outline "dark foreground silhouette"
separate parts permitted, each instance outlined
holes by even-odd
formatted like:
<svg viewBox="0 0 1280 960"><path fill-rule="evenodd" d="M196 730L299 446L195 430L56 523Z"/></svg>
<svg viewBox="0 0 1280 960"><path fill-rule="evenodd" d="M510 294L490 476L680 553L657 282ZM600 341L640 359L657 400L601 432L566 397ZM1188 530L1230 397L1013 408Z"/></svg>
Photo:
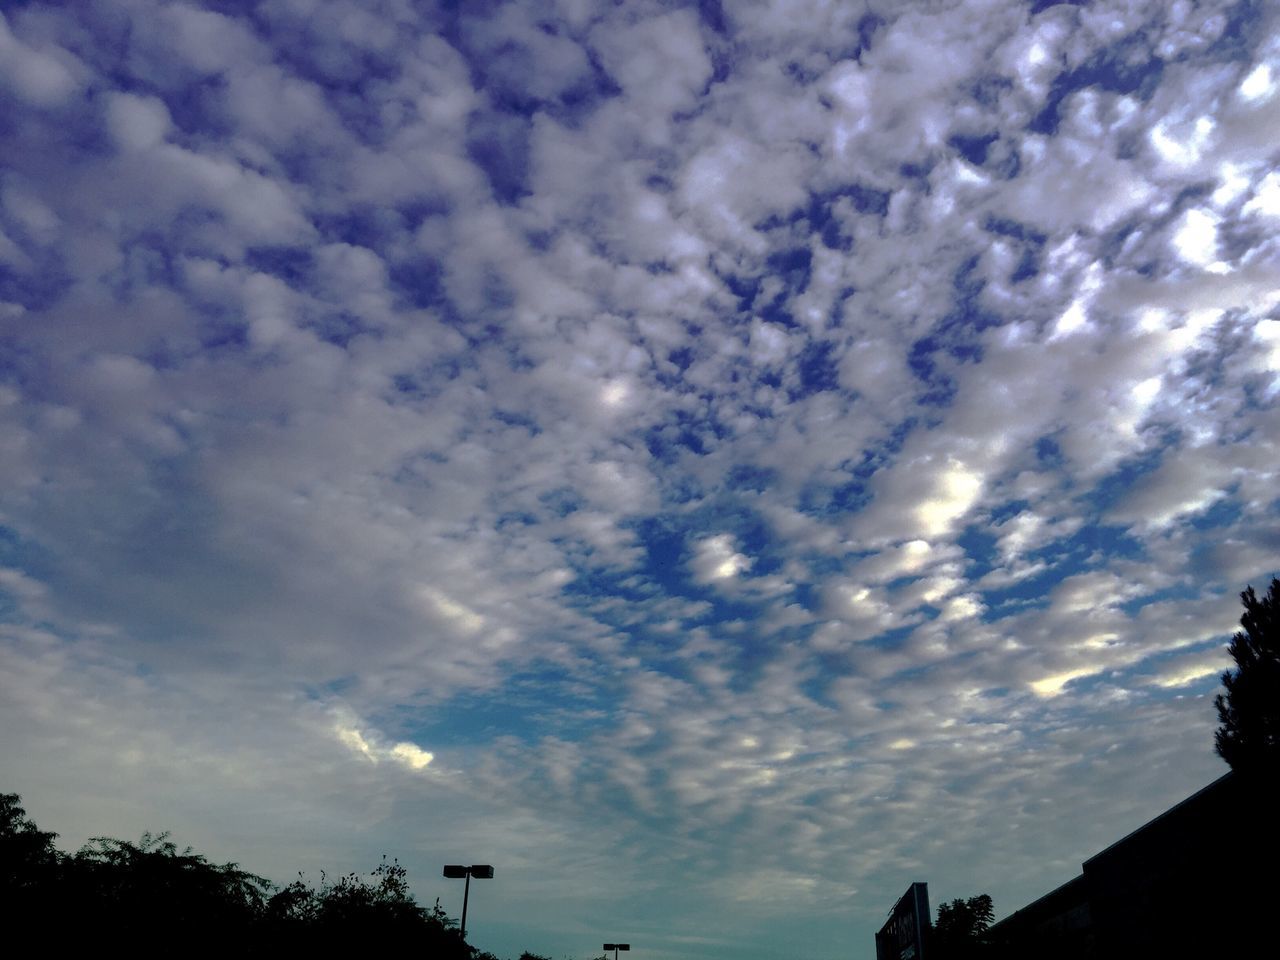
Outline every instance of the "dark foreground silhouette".
<svg viewBox="0 0 1280 960"><path fill-rule="evenodd" d="M133 956L187 955L280 956L305 951L304 956L366 955L371 951L411 947L413 956L444 960L496 960L466 944L437 902L430 910L418 905L408 887L405 868L385 858L370 875L349 874L332 883L322 874L319 887L302 878L282 888L231 863L218 865L171 842L166 834L144 834L139 843L97 837L74 854L61 853L54 845L56 834L40 830L26 815L17 794L0 794L0 911L7 917L4 950L29 939L43 951L114 948Z"/></svg>
<svg viewBox="0 0 1280 960"><path fill-rule="evenodd" d="M1273 577L1266 594L1260 601L1251 585L1240 595L1245 611L1240 620L1241 630L1233 635L1227 650L1237 665L1235 669L1224 672L1221 678L1225 691L1214 699L1221 725L1215 733L1215 750L1234 770L1269 771L1274 775L1280 768L1280 579Z"/></svg>
<svg viewBox="0 0 1280 960"><path fill-rule="evenodd" d="M940 905L936 924L928 923L927 884L916 882L899 900L876 939L878 957L896 960L907 955L923 960L1021 960L1130 960L1134 958L1229 957L1271 956L1275 951L1276 864L1280 862L1280 631L1280 579L1273 577L1263 598L1250 586L1240 595L1244 613L1227 649L1236 666L1221 675L1224 690L1214 701L1220 725L1213 736L1217 753L1233 770L1083 862L1081 874L995 924L991 898L985 894Z"/></svg>

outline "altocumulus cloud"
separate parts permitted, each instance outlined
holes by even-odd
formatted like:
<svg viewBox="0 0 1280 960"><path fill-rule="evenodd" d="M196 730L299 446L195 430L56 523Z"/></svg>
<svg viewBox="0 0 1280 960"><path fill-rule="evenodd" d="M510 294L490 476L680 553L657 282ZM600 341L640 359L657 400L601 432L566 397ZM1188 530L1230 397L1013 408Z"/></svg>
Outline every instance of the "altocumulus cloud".
<svg viewBox="0 0 1280 960"><path fill-rule="evenodd" d="M936 899L990 892L1003 914L1074 874L1078 861L1214 776L1211 702L1241 587L1276 572L1280 273L1280 42L1275 10L1251 3L662 3L106 2L14 3L0 14L0 768L36 818L68 841L166 828L208 853L287 880L296 869L364 869L386 851L407 863L420 898L457 906L441 862L494 862L470 931L483 949L593 956L602 939L626 938L658 957L870 954L871 933L906 882L928 878Z"/></svg>
<svg viewBox="0 0 1280 960"><path fill-rule="evenodd" d="M379 735L361 727L358 720L347 710L339 708L334 710L333 731L338 740L357 754L375 764L384 760L391 760L413 770L424 770L434 758L432 753L423 750L412 742L402 741L388 745L382 742L383 738Z"/></svg>

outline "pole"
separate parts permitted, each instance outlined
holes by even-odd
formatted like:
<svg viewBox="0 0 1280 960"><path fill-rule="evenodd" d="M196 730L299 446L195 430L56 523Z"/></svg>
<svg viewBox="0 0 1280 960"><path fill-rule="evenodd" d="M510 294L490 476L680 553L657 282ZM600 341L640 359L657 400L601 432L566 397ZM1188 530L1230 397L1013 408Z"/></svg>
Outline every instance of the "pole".
<svg viewBox="0 0 1280 960"><path fill-rule="evenodd" d="M466 872L466 877L464 889L464 904L461 921L461 939L465 942L466 923L467 913L467 908L469 893L469 883L471 875L471 871L469 867Z"/></svg>

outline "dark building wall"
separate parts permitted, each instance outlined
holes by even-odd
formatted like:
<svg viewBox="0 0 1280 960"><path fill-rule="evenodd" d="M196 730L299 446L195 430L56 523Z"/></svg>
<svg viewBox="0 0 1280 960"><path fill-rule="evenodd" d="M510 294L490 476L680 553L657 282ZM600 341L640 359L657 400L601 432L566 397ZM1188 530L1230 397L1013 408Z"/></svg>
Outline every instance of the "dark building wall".
<svg viewBox="0 0 1280 960"><path fill-rule="evenodd" d="M1002 957L1044 957L1055 960L1059 957L1091 957L1097 954L1093 933L1093 916L1089 905L1088 888L1083 877L1076 877L993 926L988 933L988 941L1003 948L996 953Z"/></svg>
<svg viewBox="0 0 1280 960"><path fill-rule="evenodd" d="M1280 775L1247 776L1233 771L1085 862L1081 875L993 926L989 937L1001 958L1115 958L1251 957L1272 955L1270 949L1258 954L1257 945L1276 942L1270 915L1280 904Z"/></svg>
<svg viewBox="0 0 1280 960"><path fill-rule="evenodd" d="M1159 956L1248 956L1266 926L1267 939L1274 943L1270 913L1277 905L1280 840L1280 793L1275 776L1247 776L1233 771L1083 864L1097 936L1106 957Z"/></svg>
<svg viewBox="0 0 1280 960"><path fill-rule="evenodd" d="M1097 956L1093 921L1085 878L1080 876L1063 885L992 927L988 935L988 941L999 947L995 954L1001 959L1018 960L1023 957L1050 960L1073 958L1087 959Z"/></svg>

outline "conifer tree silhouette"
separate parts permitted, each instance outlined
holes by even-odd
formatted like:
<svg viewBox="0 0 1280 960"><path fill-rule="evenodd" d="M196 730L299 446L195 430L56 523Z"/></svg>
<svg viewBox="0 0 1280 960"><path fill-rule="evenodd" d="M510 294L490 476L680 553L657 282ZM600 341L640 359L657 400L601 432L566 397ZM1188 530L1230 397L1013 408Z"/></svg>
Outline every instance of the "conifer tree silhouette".
<svg viewBox="0 0 1280 960"><path fill-rule="evenodd" d="M1240 620L1242 630L1234 634L1228 649L1237 666L1221 675L1225 693L1216 696L1215 703L1221 725L1215 733L1215 750L1234 770L1280 770L1280 579L1273 577L1266 596L1259 600L1251 585L1241 595L1245 611Z"/></svg>

